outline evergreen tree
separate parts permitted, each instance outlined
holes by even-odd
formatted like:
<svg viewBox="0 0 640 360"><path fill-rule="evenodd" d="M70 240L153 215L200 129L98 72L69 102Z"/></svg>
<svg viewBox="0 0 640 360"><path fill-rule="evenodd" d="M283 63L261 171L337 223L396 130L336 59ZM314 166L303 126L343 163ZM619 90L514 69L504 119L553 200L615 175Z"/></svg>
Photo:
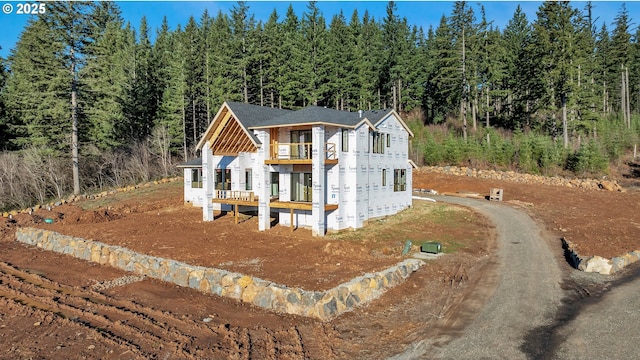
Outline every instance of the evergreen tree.
<svg viewBox="0 0 640 360"><path fill-rule="evenodd" d="M166 86L164 87L155 125L157 134L163 138L168 138L167 145L171 154L177 154L182 150L183 159L188 159L188 154L186 124L186 109L188 105L186 93L186 74L184 47L182 40L183 33L179 27L175 31L159 37L156 43L156 51L158 51L158 56L162 57L166 62L166 66L162 73L166 80Z"/></svg>
<svg viewBox="0 0 640 360"><path fill-rule="evenodd" d="M83 64L86 46L93 41L95 27L94 26L93 10L95 6L93 3L70 2L66 3L51 3L46 13L41 15L50 31L50 35L62 46L56 57L61 59L65 70L68 71L67 90L70 95L71 149L73 181L73 194L79 194L80 190L79 167L79 124L81 113L78 96L81 85L78 77L78 73Z"/></svg>
<svg viewBox="0 0 640 360"><path fill-rule="evenodd" d="M361 30L357 41L358 45L358 58L360 62L358 66L359 97L360 109L382 108L381 97L381 93L380 74L384 65L384 58L382 36L382 32L381 28L369 14L366 10L363 17Z"/></svg>
<svg viewBox="0 0 640 360"><path fill-rule="evenodd" d="M401 110L408 111L421 107L424 97L427 80L427 70L428 56L427 41L423 29L413 26L409 39L407 53L403 58L403 66L405 70L402 77L401 96L402 94Z"/></svg>
<svg viewBox="0 0 640 360"><path fill-rule="evenodd" d="M451 30L453 47L457 53L458 65L458 70L459 74L455 77L458 79L460 98L460 110L459 115L462 125L463 139L467 139L468 122L467 118L470 106L470 99L472 87L472 83L470 79L475 82L474 75L474 70L477 65L475 61L475 55L472 51L476 35L475 20L475 16L472 8L468 6L465 1L455 1L454 8L451 16L449 19L449 26Z"/></svg>
<svg viewBox="0 0 640 360"><path fill-rule="evenodd" d="M615 27L612 34L611 39L610 55L612 60L610 70L610 83L619 91L611 92L611 103L616 105L624 120L630 129L629 104L629 97L628 73L632 58L631 36L629 30L629 24L630 20L626 7L623 3L621 9L615 19Z"/></svg>
<svg viewBox="0 0 640 360"><path fill-rule="evenodd" d="M600 87L600 97L601 99L598 108L603 116L605 116L611 112L610 99L610 95L612 86L610 73L612 69L612 58L610 55L611 41L606 24L603 24L597 35L595 45L595 61L597 65L595 77L595 80Z"/></svg>
<svg viewBox="0 0 640 360"><path fill-rule="evenodd" d="M534 24L533 42L535 58L538 59L537 78L544 92L540 94L541 100L546 107L545 111L550 117L550 131L555 135L557 127L556 121L559 110L562 118L561 128L564 148L569 146L567 115L567 107L573 92L575 84L572 80L575 70L573 63L576 59L575 32L573 20L577 13L575 9L570 6L568 2L546 1L541 7L537 14L537 18Z"/></svg>
<svg viewBox="0 0 640 360"><path fill-rule="evenodd" d="M231 23L232 37L231 44L233 51L232 58L235 72L231 77L237 82L238 90L242 95L242 99L245 103L249 103L250 97L249 91L250 85L250 68L253 60L252 45L252 40L248 37L255 26L255 22L253 16L249 14L249 8L245 1L238 1L237 5L234 6L231 11Z"/></svg>
<svg viewBox="0 0 640 360"><path fill-rule="evenodd" d="M86 138L100 149L105 150L124 145L128 136L123 132L125 117L124 101L126 96L125 90L128 79L125 72L124 56L126 35L122 27L122 20L116 7L108 7L107 3L101 3L96 12L104 18L99 21L103 27L95 26L102 32L96 36L96 40L87 47L88 54L85 66L81 69L80 74L86 85L85 97L87 101L86 112L88 125L86 131Z"/></svg>
<svg viewBox="0 0 640 360"><path fill-rule="evenodd" d="M189 20L184 30L183 37L183 43L185 59L185 63L186 95L188 99L187 116L187 127L189 130L190 138L188 142L192 155L195 154L195 146L198 142L201 133L205 127L206 119L206 108L203 96L203 84L205 72L204 69L203 44L202 34L193 16Z"/></svg>
<svg viewBox="0 0 640 360"><path fill-rule="evenodd" d="M587 3L584 13L578 12L575 18L575 58L573 65L575 73L572 77L573 87L575 94L571 99L570 108L570 119L574 124L573 128L574 136L583 134L588 135L595 127L595 122L598 118L598 111L595 106L599 101L599 86L595 81L595 76L599 68L597 61L595 49L595 31L591 14L592 10L591 3Z"/></svg>
<svg viewBox="0 0 640 360"><path fill-rule="evenodd" d="M498 115L499 109L506 94L506 92L502 87L507 71L507 55L501 34L498 30L489 25L485 17L484 8L480 9L482 14L481 29L478 46L479 52L479 77L481 94L479 94L482 99L477 98L481 104L476 104L475 108L484 118L486 127L491 126L491 114Z"/></svg>
<svg viewBox="0 0 640 360"><path fill-rule="evenodd" d="M209 87L209 91L212 105L216 107L220 106L224 101L229 100L238 101L242 99L238 78L233 75L236 70L233 65L233 53L231 44L232 32L229 17L220 11L213 20L208 36L210 47L209 55L210 63L209 72L211 76Z"/></svg>
<svg viewBox="0 0 640 360"><path fill-rule="evenodd" d="M7 77L6 60L0 56L0 151L6 150L11 148L10 140L12 140L13 136L10 132L8 125L8 114L6 110L6 85Z"/></svg>
<svg viewBox="0 0 640 360"><path fill-rule="evenodd" d="M272 107L279 107L278 99L280 90L279 81L281 74L280 67L285 61L283 53L280 49L281 41L282 43L281 27L278 21L279 16L276 10L274 9L266 23L264 24L260 51L262 64L262 72L263 76L262 87L265 94L265 103Z"/></svg>
<svg viewBox="0 0 640 360"><path fill-rule="evenodd" d="M209 15L206 8L201 17L200 24L200 38L202 42L203 70L204 73L202 78L202 82L200 87L203 94L202 94L205 105L206 122L204 124L204 129L208 126L212 119L213 103L212 104L211 87L212 80L211 65L212 61L211 50L213 46L210 36L213 20Z"/></svg>
<svg viewBox="0 0 640 360"><path fill-rule="evenodd" d="M49 30L44 20L40 18L30 18L9 58L10 71L6 86L6 93L7 109L12 116L9 120L9 128L15 136L13 140L18 147L25 147L31 145L35 147L46 147L59 153L68 147L66 137L70 132L69 113L66 99L61 99L56 89L64 89L68 75L64 70L64 64L56 57L56 53L62 51L61 43L57 43L48 35Z"/></svg>
<svg viewBox="0 0 640 360"><path fill-rule="evenodd" d="M291 4L287 10L285 18L282 24L281 41L281 49L284 61L280 67L278 86L280 90L280 97L278 104L278 108L292 108L304 106L304 99L302 89L305 87L303 71L303 52L301 45L303 39L299 20L292 8Z"/></svg>
<svg viewBox="0 0 640 360"><path fill-rule="evenodd" d="M351 99L349 95L353 83L352 74L354 74L353 63L353 42L349 42L350 38L345 18L342 12L337 15L333 16L327 36L327 42L328 48L326 53L324 62L327 66L328 70L328 74L323 91L327 93L331 100L330 105L336 109L343 110L349 108L349 102Z"/></svg>
<svg viewBox="0 0 640 360"><path fill-rule="evenodd" d="M401 102L397 100L401 97L401 75L403 68L402 58L406 50L407 33L405 28L406 23L400 20L396 14L397 10L397 6L393 1L389 1L386 10L386 16L383 21L382 26L383 38L382 38L383 66L380 73L380 89L383 99L384 107L386 107L387 100L394 109L399 110L398 104Z"/></svg>
<svg viewBox="0 0 640 360"><path fill-rule="evenodd" d="M532 27L525 15L520 6L517 6L513 16L505 28L502 35L505 51L505 56L506 76L504 77L503 86L507 93L507 117L512 120L508 121L511 128L529 128L531 125L530 121L534 105L532 84L531 80L535 78L533 72L535 68L533 62L538 61L530 55L530 43L532 39Z"/></svg>
<svg viewBox="0 0 640 360"><path fill-rule="evenodd" d="M433 63L433 71L429 74L428 89L428 95L432 100L433 106L434 122L441 122L451 113L456 110L456 104L459 104L462 98L460 88L460 73L459 61L453 41L453 35L447 18L443 15L437 28L430 41L431 45L429 48L429 57Z"/></svg>
<svg viewBox="0 0 640 360"><path fill-rule="evenodd" d="M630 92L631 104L631 108L636 114L640 113L640 27L638 27L632 39L631 59L630 72L630 83L631 87Z"/></svg>
<svg viewBox="0 0 640 360"><path fill-rule="evenodd" d="M301 74L302 90L304 98L303 106L324 104L323 84L325 84L326 70L323 65L325 57L326 47L326 29L325 20L317 6L317 1L310 1L307 6L307 10L303 15L303 19L301 25L301 40L298 45L302 52Z"/></svg>

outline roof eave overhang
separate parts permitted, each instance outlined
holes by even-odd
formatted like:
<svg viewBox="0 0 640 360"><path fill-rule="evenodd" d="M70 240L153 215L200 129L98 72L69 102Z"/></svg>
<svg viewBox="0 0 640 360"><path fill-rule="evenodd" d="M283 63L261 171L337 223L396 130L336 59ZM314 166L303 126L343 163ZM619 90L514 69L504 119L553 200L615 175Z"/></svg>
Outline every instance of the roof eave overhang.
<svg viewBox="0 0 640 360"><path fill-rule="evenodd" d="M225 110L229 112L234 119L239 125L242 130L250 140L253 145L257 148L261 147L261 143L255 141L254 138L247 128L241 122L226 101L225 101L220 108L209 125L207 129L201 138L196 147L197 151L198 150L202 149L207 141L211 138L216 129L216 124L221 125L217 122L224 112Z"/></svg>

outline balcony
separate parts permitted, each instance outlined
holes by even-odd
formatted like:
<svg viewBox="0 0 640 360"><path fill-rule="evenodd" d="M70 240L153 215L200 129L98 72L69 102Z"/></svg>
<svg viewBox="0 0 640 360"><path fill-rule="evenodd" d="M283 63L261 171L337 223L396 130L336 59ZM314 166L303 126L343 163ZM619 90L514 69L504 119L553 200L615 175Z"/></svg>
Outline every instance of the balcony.
<svg viewBox="0 0 640 360"><path fill-rule="evenodd" d="M313 153L312 143L272 143L270 149L271 159L265 160L265 164L311 164ZM325 143L324 150L325 164L337 164L338 162L336 147L336 144L332 143Z"/></svg>

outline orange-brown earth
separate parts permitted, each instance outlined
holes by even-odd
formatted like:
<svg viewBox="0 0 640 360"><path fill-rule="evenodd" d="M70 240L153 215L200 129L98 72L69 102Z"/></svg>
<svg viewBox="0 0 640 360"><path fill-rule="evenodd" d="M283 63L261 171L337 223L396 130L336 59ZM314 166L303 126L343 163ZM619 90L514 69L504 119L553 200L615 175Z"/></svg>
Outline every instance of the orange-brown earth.
<svg viewBox="0 0 640 360"><path fill-rule="evenodd" d="M376 240L375 232L363 233L364 239L315 238L306 230L277 226L266 232L257 232L256 219L246 216L236 226L232 216L222 216L212 223L202 223L200 210L183 206L179 182L91 201L16 216L16 222L0 219L0 358L106 358L323 359L384 358L401 351L402 347L436 332L462 326L489 295L495 283L494 268L494 236L491 225L481 216L468 212L455 224L407 224L407 232L396 238L380 232L381 241ZM126 282L128 274L119 270L24 246L14 242L15 226L40 226L64 233L126 246L134 250L200 265L224 268L307 289L325 289L365 272L377 270L399 261L404 240L415 234L414 240L429 238L449 242L457 251L429 263L400 285L372 303L325 323L316 320L272 313L232 300L204 294L152 279ZM529 212L547 228L551 245L561 255L560 237L566 237L577 244L581 255L596 254L609 257L640 248L640 225L634 221L640 198L637 192L616 193L601 191L589 191L448 176L416 171L414 175L414 188L427 188L445 192L473 191L487 196L491 187L504 188L504 200ZM56 218L56 223L49 225L41 222L44 217ZM112 284L117 286L96 288L96 284Z"/></svg>

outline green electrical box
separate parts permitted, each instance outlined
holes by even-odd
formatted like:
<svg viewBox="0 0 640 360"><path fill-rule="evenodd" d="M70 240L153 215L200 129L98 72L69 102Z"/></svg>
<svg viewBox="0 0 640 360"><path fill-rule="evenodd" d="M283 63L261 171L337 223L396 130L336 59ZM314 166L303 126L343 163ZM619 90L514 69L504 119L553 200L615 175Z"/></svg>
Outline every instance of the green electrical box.
<svg viewBox="0 0 640 360"><path fill-rule="evenodd" d="M423 252L437 254L441 252L441 243L437 242L423 242L421 246L421 252Z"/></svg>

